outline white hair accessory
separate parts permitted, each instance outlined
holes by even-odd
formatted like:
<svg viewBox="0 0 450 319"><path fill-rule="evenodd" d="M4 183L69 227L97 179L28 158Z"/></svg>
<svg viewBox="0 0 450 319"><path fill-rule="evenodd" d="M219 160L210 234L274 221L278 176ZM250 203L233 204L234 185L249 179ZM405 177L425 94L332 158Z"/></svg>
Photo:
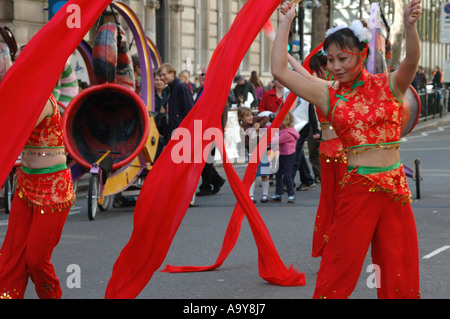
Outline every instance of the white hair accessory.
<svg viewBox="0 0 450 319"><path fill-rule="evenodd" d="M364 27L363 23L359 20L356 20L352 22L352 23L349 27L353 32L360 42L367 42L371 40L372 34L368 28Z"/></svg>
<svg viewBox="0 0 450 319"><path fill-rule="evenodd" d="M329 29L326 33L326 37L327 37L336 32L340 30L348 27L354 34L358 39L361 43L362 42L370 41L372 35L370 31L370 30L365 27L364 26L360 20L356 20L352 22L350 26L348 26L345 24L341 24Z"/></svg>
<svg viewBox="0 0 450 319"><path fill-rule="evenodd" d="M340 30L349 27L345 24L339 24L341 25L337 25L327 30L326 33L325 37L327 37L336 32Z"/></svg>

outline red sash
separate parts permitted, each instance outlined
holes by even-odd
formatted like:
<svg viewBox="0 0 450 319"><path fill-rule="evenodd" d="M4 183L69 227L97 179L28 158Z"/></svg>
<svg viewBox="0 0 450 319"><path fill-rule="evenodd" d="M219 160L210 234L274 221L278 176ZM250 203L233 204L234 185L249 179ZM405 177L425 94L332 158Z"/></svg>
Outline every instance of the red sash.
<svg viewBox="0 0 450 319"><path fill-rule="evenodd" d="M74 199L74 193L71 175L69 168L52 173L31 175L27 174L20 170L17 179L17 189L19 197L25 200L29 205L42 210L49 207L54 211L61 210L71 206Z"/></svg>

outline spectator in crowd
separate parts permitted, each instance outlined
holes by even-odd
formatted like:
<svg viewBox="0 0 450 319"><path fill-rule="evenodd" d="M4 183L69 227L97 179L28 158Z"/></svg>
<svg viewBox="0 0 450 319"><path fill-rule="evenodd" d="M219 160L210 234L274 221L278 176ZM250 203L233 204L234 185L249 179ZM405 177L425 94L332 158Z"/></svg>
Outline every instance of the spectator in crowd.
<svg viewBox="0 0 450 319"><path fill-rule="evenodd" d="M201 175L202 179L202 182L199 187L199 191L195 194L198 196L205 196L212 195L218 193L225 182L225 179L219 174L214 166L214 158L216 149L214 145L210 149L209 155L204 168ZM233 98L230 95L229 97L223 111L221 123L222 125L221 129L224 130L226 124L228 111L231 107L231 104L235 102ZM198 95L195 102L197 102L201 95L203 91L203 86L207 71L207 67L203 67L200 80L200 85L198 91Z"/></svg>
<svg viewBox="0 0 450 319"><path fill-rule="evenodd" d="M442 74L439 66L435 66L433 73L433 78L432 82L434 89L442 88Z"/></svg>
<svg viewBox="0 0 450 319"><path fill-rule="evenodd" d="M279 146L279 166L276 175L276 186L275 195L271 197L271 202L281 202L284 191L284 186L286 186L288 197L288 203L295 203L295 185L292 176L292 172L296 155L296 149L297 141L300 136L298 132L294 127L294 123L295 119L292 113L288 111L280 127L279 135L274 137L272 143Z"/></svg>
<svg viewBox="0 0 450 319"><path fill-rule="evenodd" d="M140 66L139 59L137 55L133 55L132 58L134 72L135 78L135 92L139 95L141 95L141 71Z"/></svg>
<svg viewBox="0 0 450 319"><path fill-rule="evenodd" d="M238 117L241 130L242 139L245 144L246 157L250 160L253 151L258 151L257 146L259 142L260 135L263 134L262 130L270 120L268 116L253 116L252 111L250 108L242 106L238 110ZM261 199L262 204L268 202L269 181L270 169L270 164L266 150L261 158L257 171L256 177L261 177L262 194ZM249 190L249 195L253 202L257 202L254 197L255 182L253 182Z"/></svg>
<svg viewBox="0 0 450 319"><path fill-rule="evenodd" d="M275 86L274 88L265 92L258 106L259 112L269 111L275 113L276 113L279 108L283 102L283 97L284 87L279 81L275 80L274 79Z"/></svg>
<svg viewBox="0 0 450 319"><path fill-rule="evenodd" d="M426 75L423 70L422 66L418 66L418 69L416 75L417 82L418 92L424 92L426 91L427 79Z"/></svg>
<svg viewBox="0 0 450 319"><path fill-rule="evenodd" d="M252 71L251 74L249 81L254 85L256 93L258 99L258 103L260 102L265 92L265 88L256 71Z"/></svg>
<svg viewBox="0 0 450 319"><path fill-rule="evenodd" d="M194 103L191 91L187 85L179 80L176 76L176 70L170 63L164 63L159 67L158 73L167 85L169 92L167 107L167 126L164 134L166 145L170 138L170 137L174 130L180 125L184 118L193 107Z"/></svg>
<svg viewBox="0 0 450 319"><path fill-rule="evenodd" d="M252 108L256 108L258 105L258 100L255 88L253 84L247 80L243 78L240 74L237 74L234 79L234 82L236 85L234 89L234 93L238 101L238 106L246 106ZM247 100L251 94L251 102Z"/></svg>
<svg viewBox="0 0 450 319"><path fill-rule="evenodd" d="M190 73L188 70L184 70L180 72L179 77L180 81L181 81L186 84L189 88L192 94L194 94L196 91L196 87L194 83L190 81Z"/></svg>

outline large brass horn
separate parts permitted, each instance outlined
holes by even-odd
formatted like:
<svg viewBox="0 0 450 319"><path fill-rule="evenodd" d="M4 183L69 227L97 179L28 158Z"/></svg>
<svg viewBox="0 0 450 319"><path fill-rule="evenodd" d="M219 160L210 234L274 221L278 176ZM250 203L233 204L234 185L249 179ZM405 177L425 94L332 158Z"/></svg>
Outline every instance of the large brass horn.
<svg viewBox="0 0 450 319"><path fill-rule="evenodd" d="M131 57L128 51L128 45L125 34L119 24L107 23L99 28L95 38L92 53L92 62L96 83L76 96L69 105L64 113L63 122L67 149L72 158L81 165L89 169L105 152L110 151L109 156L113 159L112 170L117 169L131 162L140 154L147 142L149 131L149 114L145 104L138 94L134 92L134 73Z"/></svg>

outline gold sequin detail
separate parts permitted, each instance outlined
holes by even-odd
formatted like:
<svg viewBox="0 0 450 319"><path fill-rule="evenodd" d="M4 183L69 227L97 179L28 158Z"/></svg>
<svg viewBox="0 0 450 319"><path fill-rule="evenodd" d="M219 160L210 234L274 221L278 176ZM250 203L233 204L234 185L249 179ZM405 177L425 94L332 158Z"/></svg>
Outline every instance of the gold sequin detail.
<svg viewBox="0 0 450 319"><path fill-rule="evenodd" d="M9 293L10 292L7 292L0 294L0 299L13 299Z"/></svg>

